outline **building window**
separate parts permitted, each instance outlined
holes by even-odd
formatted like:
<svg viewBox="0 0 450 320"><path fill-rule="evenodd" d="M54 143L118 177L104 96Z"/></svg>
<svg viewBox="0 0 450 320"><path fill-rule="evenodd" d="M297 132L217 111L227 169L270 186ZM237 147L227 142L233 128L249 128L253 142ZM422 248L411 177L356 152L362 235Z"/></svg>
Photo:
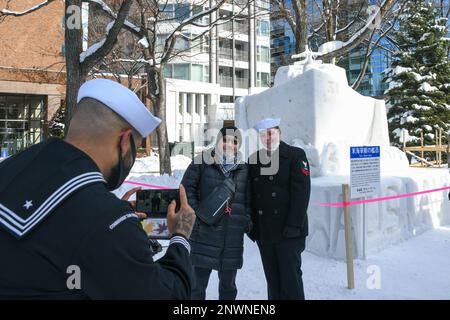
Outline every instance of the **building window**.
<svg viewBox="0 0 450 320"><path fill-rule="evenodd" d="M173 66L170 64L164 66L164 77L169 78L173 78Z"/></svg>
<svg viewBox="0 0 450 320"><path fill-rule="evenodd" d="M42 141L46 138L48 129L44 125L44 120L47 108L47 100L45 96L25 95L1 94L0 97L0 149L7 150L8 155L12 155Z"/></svg>
<svg viewBox="0 0 450 320"><path fill-rule="evenodd" d="M270 77L269 73L259 72L257 72L257 81L256 86L259 87L269 87L270 85Z"/></svg>
<svg viewBox="0 0 450 320"><path fill-rule="evenodd" d="M202 81L203 79L203 67L204 66L200 65L193 64L191 67L191 80L194 81Z"/></svg>
<svg viewBox="0 0 450 320"><path fill-rule="evenodd" d="M179 22L181 22L190 16L191 12L191 8L190 4L182 3L170 4L164 3L166 4L160 4L159 6L159 10L163 13L162 17L166 20L170 20L174 19Z"/></svg>
<svg viewBox="0 0 450 320"><path fill-rule="evenodd" d="M266 36L266 37L270 36L270 22L266 20L257 20L256 23L256 27L257 35L260 36Z"/></svg>
<svg viewBox="0 0 450 320"><path fill-rule="evenodd" d="M270 61L270 51L268 47L262 46L257 46L257 61L260 62L264 62L269 63Z"/></svg>
<svg viewBox="0 0 450 320"><path fill-rule="evenodd" d="M188 80L189 80L189 64L174 64L174 75L173 77L177 79Z"/></svg>
<svg viewBox="0 0 450 320"><path fill-rule="evenodd" d="M220 98L220 103L232 103L234 102L233 97L234 96L221 95Z"/></svg>

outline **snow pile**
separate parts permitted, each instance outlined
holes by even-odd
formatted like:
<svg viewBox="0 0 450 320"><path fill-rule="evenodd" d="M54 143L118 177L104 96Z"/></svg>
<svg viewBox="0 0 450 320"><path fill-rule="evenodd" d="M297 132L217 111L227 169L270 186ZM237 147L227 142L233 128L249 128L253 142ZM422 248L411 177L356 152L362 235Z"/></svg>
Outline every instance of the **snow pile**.
<svg viewBox="0 0 450 320"><path fill-rule="evenodd" d="M184 172L183 170L177 170L173 172L172 177L166 174L162 176L156 175L145 175L131 174L127 177L126 181L130 181L135 182L169 188L178 188L183 176ZM116 196L120 198L129 190L138 187L138 185L128 183L124 183L121 187L113 192ZM153 188L142 186L142 189L151 189ZM135 197L134 195L129 199L134 201Z"/></svg>
<svg viewBox="0 0 450 320"><path fill-rule="evenodd" d="M344 46L344 42L340 41L330 41L320 45L320 46L318 50L319 53L324 54L337 50L343 47Z"/></svg>
<svg viewBox="0 0 450 320"><path fill-rule="evenodd" d="M159 157L154 155L152 156L140 158L137 158L135 163L130 173L136 174L143 173L159 173ZM183 155L177 155L171 157L172 170L185 170L192 161L190 158Z"/></svg>
<svg viewBox="0 0 450 320"><path fill-rule="evenodd" d="M159 157L154 155L149 157L137 158L135 163L126 181L129 181L169 188L178 188L184 173L184 172L192 160L188 157L182 155L178 155L171 157L171 161L173 174L172 177L166 174L162 176L159 175ZM120 188L114 191L114 194L120 198L129 190L139 186L125 182ZM143 186L142 189L150 189L150 187ZM135 200L134 194L130 200Z"/></svg>

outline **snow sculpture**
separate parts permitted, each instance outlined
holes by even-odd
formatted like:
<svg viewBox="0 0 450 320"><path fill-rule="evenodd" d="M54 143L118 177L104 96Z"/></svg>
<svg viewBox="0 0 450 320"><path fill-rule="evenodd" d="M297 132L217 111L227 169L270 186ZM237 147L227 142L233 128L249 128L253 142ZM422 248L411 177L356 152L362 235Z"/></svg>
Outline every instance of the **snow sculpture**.
<svg viewBox="0 0 450 320"><path fill-rule="evenodd" d="M383 146L382 151L385 155L384 159L389 158L389 162L381 164L382 170L394 170L408 166L407 160L403 153L396 148L390 147L385 106L384 101L363 96L348 86L345 70L332 64L323 64L312 59L319 54L308 50L298 56L305 58L301 63L279 68L275 77L275 86L259 94L243 97L236 102L236 120L238 127L245 129L251 128L257 122L266 117L278 117L282 119L281 129L283 139L288 143L302 147L306 152L312 168L312 177L333 174L349 174L349 146L376 145Z"/></svg>
<svg viewBox="0 0 450 320"><path fill-rule="evenodd" d="M278 117L282 119L281 127L283 141L301 147L305 150L311 166L312 190L309 211L309 235L307 239L307 250L319 255L341 259L345 258L345 250L343 212L341 207L330 207L317 205L321 203L334 203L342 201L342 183L349 183L350 160L349 146L374 145L381 146L381 197L416 192L450 185L449 176L446 170L411 169L404 154L399 149L390 146L385 105L384 101L362 96L347 85L345 69L329 64L324 64L313 59L320 54L308 50L299 56L305 60L279 69L276 74L274 87L257 94L243 97L235 103L236 125L244 130L251 128L260 120L267 117ZM412 237L432 228L450 223L450 203L447 199L447 192L443 191L424 195L350 207L353 226L353 245L355 257L363 258L367 255L381 250L402 240ZM255 134L249 134L248 139L256 139ZM341 46L338 42L326 46ZM246 153L255 151L250 148ZM327 52L329 47L321 49Z"/></svg>

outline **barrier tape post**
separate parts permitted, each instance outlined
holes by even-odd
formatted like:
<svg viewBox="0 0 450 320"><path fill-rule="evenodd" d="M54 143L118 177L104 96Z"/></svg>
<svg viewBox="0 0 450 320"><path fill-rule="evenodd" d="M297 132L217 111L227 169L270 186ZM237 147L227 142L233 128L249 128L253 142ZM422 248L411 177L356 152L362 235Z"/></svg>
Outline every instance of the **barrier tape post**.
<svg viewBox="0 0 450 320"><path fill-rule="evenodd" d="M352 223L351 218L350 209L348 205L349 199L349 184L343 184L342 186L344 207L343 205L344 217L345 235L346 255L347 275L347 279L348 289L354 289L355 285L354 276L353 255L352 237Z"/></svg>

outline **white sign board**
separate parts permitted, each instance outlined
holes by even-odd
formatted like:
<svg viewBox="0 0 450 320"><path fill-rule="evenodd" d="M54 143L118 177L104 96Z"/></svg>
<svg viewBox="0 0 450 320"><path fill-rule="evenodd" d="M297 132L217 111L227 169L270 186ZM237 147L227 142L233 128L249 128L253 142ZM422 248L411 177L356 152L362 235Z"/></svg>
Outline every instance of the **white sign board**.
<svg viewBox="0 0 450 320"><path fill-rule="evenodd" d="M372 196L380 192L380 146L362 146L360 147L350 147L351 172L350 177L350 194L351 198L358 198L368 196Z"/></svg>

